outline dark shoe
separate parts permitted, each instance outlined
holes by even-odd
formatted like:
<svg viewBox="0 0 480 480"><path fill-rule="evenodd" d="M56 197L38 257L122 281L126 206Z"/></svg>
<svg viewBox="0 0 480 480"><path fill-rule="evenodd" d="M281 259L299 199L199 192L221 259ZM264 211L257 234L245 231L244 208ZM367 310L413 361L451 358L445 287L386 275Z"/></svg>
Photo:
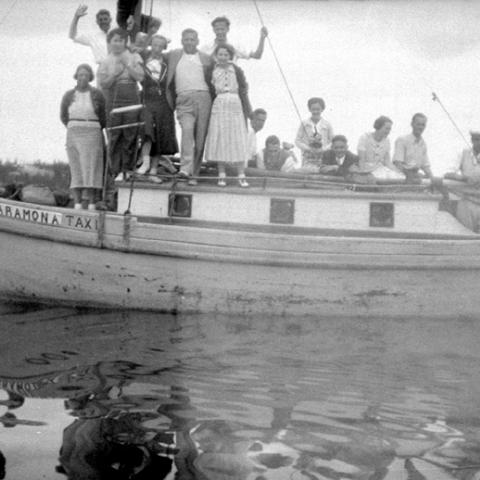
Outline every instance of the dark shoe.
<svg viewBox="0 0 480 480"><path fill-rule="evenodd" d="M189 179L189 175L186 173L182 171L179 171L176 176L177 180L182 181L187 181Z"/></svg>

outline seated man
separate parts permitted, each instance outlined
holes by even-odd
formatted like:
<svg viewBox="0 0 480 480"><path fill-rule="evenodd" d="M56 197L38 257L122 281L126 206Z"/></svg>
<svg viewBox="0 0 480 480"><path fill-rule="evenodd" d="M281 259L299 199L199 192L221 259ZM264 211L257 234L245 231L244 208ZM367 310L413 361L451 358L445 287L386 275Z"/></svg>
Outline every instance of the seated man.
<svg viewBox="0 0 480 480"><path fill-rule="evenodd" d="M466 180L468 184L476 185L480 185L480 130L470 130L472 148L465 148L460 155L459 160L459 168L460 178Z"/></svg>
<svg viewBox="0 0 480 480"><path fill-rule="evenodd" d="M348 145L347 138L343 135L335 135L332 139L331 149L324 152L322 156L322 163L320 167L320 173L328 175L339 176L345 177L348 173L351 166L357 164L358 164L358 156L352 153L348 149Z"/></svg>
<svg viewBox="0 0 480 480"><path fill-rule="evenodd" d="M247 163L248 167L257 167L257 147L256 134L261 130L262 130L265 124L267 116L267 112L261 108L257 108L252 112L249 123L247 129L247 145L248 149L247 156L248 154Z"/></svg>
<svg viewBox="0 0 480 480"><path fill-rule="evenodd" d="M281 147L279 137L272 135L266 138L265 147L257 155L257 164L258 168L271 171L280 171L285 173L289 173L294 171L301 166L300 165L293 152L289 149Z"/></svg>
<svg viewBox="0 0 480 480"><path fill-rule="evenodd" d="M406 176L406 183L417 184L422 183L422 178L419 172L423 171L431 180L433 176L430 167L427 151L427 147L422 135L426 127L427 121L427 117L421 113L417 113L413 115L411 122L412 133L398 138L395 143L395 148L393 160L393 164Z"/></svg>
<svg viewBox="0 0 480 480"><path fill-rule="evenodd" d="M465 196L458 201L457 210L457 217L460 222L476 233L480 233L480 206L478 203L476 191L480 184L480 130L470 130L472 148L465 148L460 155L458 169L455 174L446 176L448 178L452 178L460 180L465 180L470 185L475 188L472 190L473 196L472 200L469 199L469 192L465 192Z"/></svg>

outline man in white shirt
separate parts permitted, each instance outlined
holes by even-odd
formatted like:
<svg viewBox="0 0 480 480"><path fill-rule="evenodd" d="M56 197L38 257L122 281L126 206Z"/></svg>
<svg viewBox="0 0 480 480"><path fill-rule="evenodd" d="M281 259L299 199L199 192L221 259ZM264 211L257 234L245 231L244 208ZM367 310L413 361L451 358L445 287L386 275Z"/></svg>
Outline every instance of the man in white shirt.
<svg viewBox="0 0 480 480"><path fill-rule="evenodd" d="M196 185L195 177L199 174L204 148L212 102L209 85L208 75L212 68L213 62L212 58L206 54L197 50L199 41L197 32L192 29L187 29L182 32L182 41L183 49L172 50L168 56L166 98L172 110L176 110L177 116L181 129L181 148L180 177L188 178L191 185Z"/></svg>
<svg viewBox="0 0 480 480"><path fill-rule="evenodd" d="M99 64L106 58L108 53L107 46L107 34L110 29L112 19L108 10L102 9L97 12L96 17L96 22L99 28L100 29L93 33L88 33L78 34L78 23L80 18L87 15L87 11L88 7L85 5L80 5L77 9L72 20L69 31L69 38L75 42L90 47L91 49L96 63Z"/></svg>
<svg viewBox="0 0 480 480"><path fill-rule="evenodd" d="M406 177L406 183L421 183L421 178L419 174L420 170L424 171L428 178L432 179L432 174L427 152L427 146L422 136L427 124L427 117L422 113L417 113L413 115L411 122L412 133L398 138L395 143L395 148L394 152L393 163Z"/></svg>
<svg viewBox="0 0 480 480"><path fill-rule="evenodd" d="M248 166L255 167L256 165L257 146L256 135L260 130L262 130L265 124L267 116L267 112L261 108L257 108L252 112L250 120L247 131L247 150L248 154L247 163Z"/></svg>
<svg viewBox="0 0 480 480"><path fill-rule="evenodd" d="M260 36L258 45L256 51L249 51L240 45L228 41L227 37L230 27L230 22L228 18L223 16L214 19L211 23L216 38L211 43L201 46L200 50L209 55L213 55L215 50L218 45L231 44L235 50L234 63L239 59L251 59L249 58L259 59L262 57L264 49L265 40L268 35L268 31L266 27L263 26L260 30Z"/></svg>

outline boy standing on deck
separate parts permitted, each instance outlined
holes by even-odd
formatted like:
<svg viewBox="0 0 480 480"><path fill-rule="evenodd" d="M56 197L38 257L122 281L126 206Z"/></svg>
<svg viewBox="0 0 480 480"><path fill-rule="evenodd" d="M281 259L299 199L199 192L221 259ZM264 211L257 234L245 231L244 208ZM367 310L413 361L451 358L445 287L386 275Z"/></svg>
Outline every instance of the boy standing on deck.
<svg viewBox="0 0 480 480"><path fill-rule="evenodd" d="M227 37L230 27L230 20L224 16L216 17L211 23L213 31L215 34L215 38L211 43L201 46L200 50L212 56L215 50L218 45L224 45L228 43L234 47L235 51L234 60L235 64L238 59L251 59L249 58L259 59L262 57L264 49L265 40L268 35L268 30L264 25L260 31L260 36L258 45L255 51L248 51L240 45L228 41Z"/></svg>

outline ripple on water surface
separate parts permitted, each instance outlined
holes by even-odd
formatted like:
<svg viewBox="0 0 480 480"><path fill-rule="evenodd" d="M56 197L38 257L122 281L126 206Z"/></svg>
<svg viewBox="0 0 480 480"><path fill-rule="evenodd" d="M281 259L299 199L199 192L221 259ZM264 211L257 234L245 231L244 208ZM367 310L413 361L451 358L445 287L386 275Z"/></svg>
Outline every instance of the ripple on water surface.
<svg viewBox="0 0 480 480"><path fill-rule="evenodd" d="M479 355L477 343L480 326L470 321L304 319L255 319L106 312L83 312L59 309L26 310L1 308L0 321L4 334L0 340L0 422L0 448L6 459L6 479L77 478L160 478L228 480L306 479L411 480L480 479Z"/></svg>

